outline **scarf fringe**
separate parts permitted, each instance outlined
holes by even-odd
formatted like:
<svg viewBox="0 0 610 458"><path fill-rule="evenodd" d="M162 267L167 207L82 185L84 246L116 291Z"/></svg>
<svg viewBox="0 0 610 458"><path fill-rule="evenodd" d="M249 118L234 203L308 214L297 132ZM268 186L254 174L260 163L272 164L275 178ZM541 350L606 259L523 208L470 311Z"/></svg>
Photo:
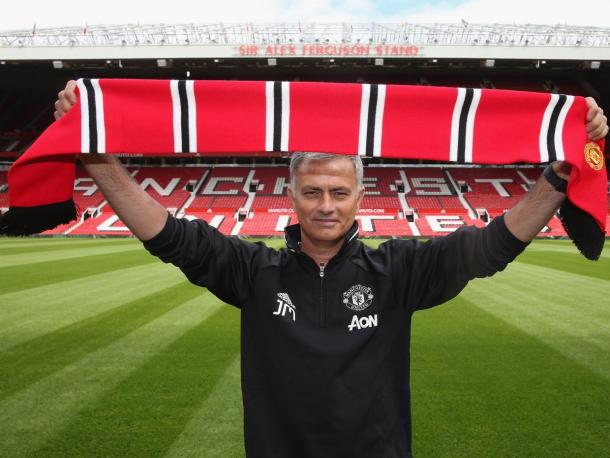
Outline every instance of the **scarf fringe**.
<svg viewBox="0 0 610 458"><path fill-rule="evenodd" d="M593 217L576 206L566 199L559 210L558 216L566 232L575 245L584 256L590 260L598 260L601 254L605 240L605 234L600 228Z"/></svg>
<svg viewBox="0 0 610 458"><path fill-rule="evenodd" d="M42 232L70 222L77 218L77 212L75 204L71 199L67 201L34 207L12 207L6 212L0 216L0 234L14 236L30 235Z"/></svg>

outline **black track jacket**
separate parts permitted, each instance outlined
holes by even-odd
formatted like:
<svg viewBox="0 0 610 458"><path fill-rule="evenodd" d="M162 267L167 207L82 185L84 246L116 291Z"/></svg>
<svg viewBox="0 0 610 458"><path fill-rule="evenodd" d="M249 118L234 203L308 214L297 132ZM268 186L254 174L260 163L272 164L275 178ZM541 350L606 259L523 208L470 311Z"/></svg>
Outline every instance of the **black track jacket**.
<svg viewBox="0 0 610 458"><path fill-rule="evenodd" d="M246 453L248 457L314 458L411 457L411 430L409 372L409 349L411 316L414 311L440 304L456 296L471 278L488 276L505 268L526 246L509 232L502 217L495 218L486 228L464 227L447 236L422 243L415 240L389 240L375 249L365 246L357 237L357 223L350 230L341 251L322 268L299 250L300 226L294 225L286 228L287 249L276 250L223 235L203 221L190 221L169 217L164 229L144 245L151 253L179 267L192 283L206 287L222 300L241 309L241 361Z"/></svg>

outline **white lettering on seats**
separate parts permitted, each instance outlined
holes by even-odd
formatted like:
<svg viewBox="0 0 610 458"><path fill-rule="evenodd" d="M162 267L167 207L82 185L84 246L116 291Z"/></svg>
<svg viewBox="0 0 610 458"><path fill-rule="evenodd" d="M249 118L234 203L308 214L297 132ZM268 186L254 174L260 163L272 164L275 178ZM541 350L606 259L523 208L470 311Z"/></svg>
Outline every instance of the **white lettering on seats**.
<svg viewBox="0 0 610 458"><path fill-rule="evenodd" d="M280 215L278 218L275 229L276 232L280 232L284 231L285 227L289 225L290 223L291 216L289 215Z"/></svg>
<svg viewBox="0 0 610 458"><path fill-rule="evenodd" d="M395 220L395 217L391 215L357 215L356 219L360 220L361 225L363 232L375 232L374 220Z"/></svg>
<svg viewBox="0 0 610 458"><path fill-rule="evenodd" d="M419 178L415 177L411 178L415 191L415 195L420 196L432 195L435 196L450 196L452 195L451 191L444 178L426 177L421 177Z"/></svg>
<svg viewBox="0 0 610 458"><path fill-rule="evenodd" d="M243 183L244 179L243 177L212 177L206 185L201 195L235 195L239 193L238 189L232 189L221 191L216 190L217 185L222 182L235 183Z"/></svg>
<svg viewBox="0 0 610 458"><path fill-rule="evenodd" d="M87 197L93 195L98 189L97 185L94 183L92 178L76 178L74 186L74 191L84 191L83 196Z"/></svg>
<svg viewBox="0 0 610 458"><path fill-rule="evenodd" d="M364 177L363 180L363 184L366 190L366 195L380 195L381 193L380 191L376 189L378 185L378 177Z"/></svg>
<svg viewBox="0 0 610 458"><path fill-rule="evenodd" d="M112 232L129 232L128 228L121 224L120 218L116 215L112 215L105 220L99 225L97 227L97 231L103 232L107 231ZM119 222L119 225L114 225Z"/></svg>
<svg viewBox="0 0 610 458"><path fill-rule="evenodd" d="M511 184L515 182L511 179L507 178L503 179L504 178L478 178L474 180L477 183L490 183L494 188L499 195L503 197L510 197L511 195L502 183Z"/></svg>
<svg viewBox="0 0 610 458"><path fill-rule="evenodd" d="M165 197L170 196L180 182L180 178L172 178L169 182L166 187L161 186L154 178L144 178L140 184L140 187L144 190L150 187L154 189L158 195Z"/></svg>
<svg viewBox="0 0 610 458"><path fill-rule="evenodd" d="M461 217L458 215L425 215L426 219L431 229L435 232L453 232L459 227L465 224Z"/></svg>

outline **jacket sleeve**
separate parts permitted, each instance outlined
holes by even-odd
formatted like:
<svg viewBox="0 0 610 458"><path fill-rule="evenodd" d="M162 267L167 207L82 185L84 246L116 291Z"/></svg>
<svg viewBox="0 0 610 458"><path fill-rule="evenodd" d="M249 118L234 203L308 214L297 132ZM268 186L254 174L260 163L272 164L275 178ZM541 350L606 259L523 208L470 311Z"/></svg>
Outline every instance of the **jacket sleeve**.
<svg viewBox="0 0 610 458"><path fill-rule="evenodd" d="M240 308L247 298L251 288L251 282L261 250L268 249L262 244L252 244L233 237L227 237L204 221L180 219L169 216L163 230L152 239L144 242L144 247L152 254L160 258L163 262L172 264L181 269L188 279L194 284L208 288L212 293L225 302Z"/></svg>
<svg viewBox="0 0 610 458"><path fill-rule="evenodd" d="M471 279L490 276L502 270L522 252L528 244L518 239L507 229L503 215L496 218L485 228L470 226L463 227L444 237L436 238L424 243L415 242L409 249L404 251L399 261L406 278L401 279L405 287L402 296L406 301L407 306L413 311L434 306L445 302L457 295Z"/></svg>

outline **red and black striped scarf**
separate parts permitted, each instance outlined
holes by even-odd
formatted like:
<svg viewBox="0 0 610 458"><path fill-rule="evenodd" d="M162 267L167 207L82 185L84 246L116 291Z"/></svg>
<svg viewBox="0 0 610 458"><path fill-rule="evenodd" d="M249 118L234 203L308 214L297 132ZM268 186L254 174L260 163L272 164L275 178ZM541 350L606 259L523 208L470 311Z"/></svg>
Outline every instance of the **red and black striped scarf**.
<svg viewBox="0 0 610 458"><path fill-rule="evenodd" d="M79 101L68 114L50 126L9 170L9 196L11 208L0 220L0 234L28 234L40 232L77 218L72 196L75 171L74 156L80 153L127 154L158 156L193 154L216 156L287 153L297 151L311 151L370 157L413 159L476 164L544 163L563 159L572 165L567 200L559 213L568 233L587 257L597 259L603 246L607 207L607 180L601 144L588 141L585 128L586 102L583 97L503 90L372 84L294 82L82 79L77 82Z"/></svg>

